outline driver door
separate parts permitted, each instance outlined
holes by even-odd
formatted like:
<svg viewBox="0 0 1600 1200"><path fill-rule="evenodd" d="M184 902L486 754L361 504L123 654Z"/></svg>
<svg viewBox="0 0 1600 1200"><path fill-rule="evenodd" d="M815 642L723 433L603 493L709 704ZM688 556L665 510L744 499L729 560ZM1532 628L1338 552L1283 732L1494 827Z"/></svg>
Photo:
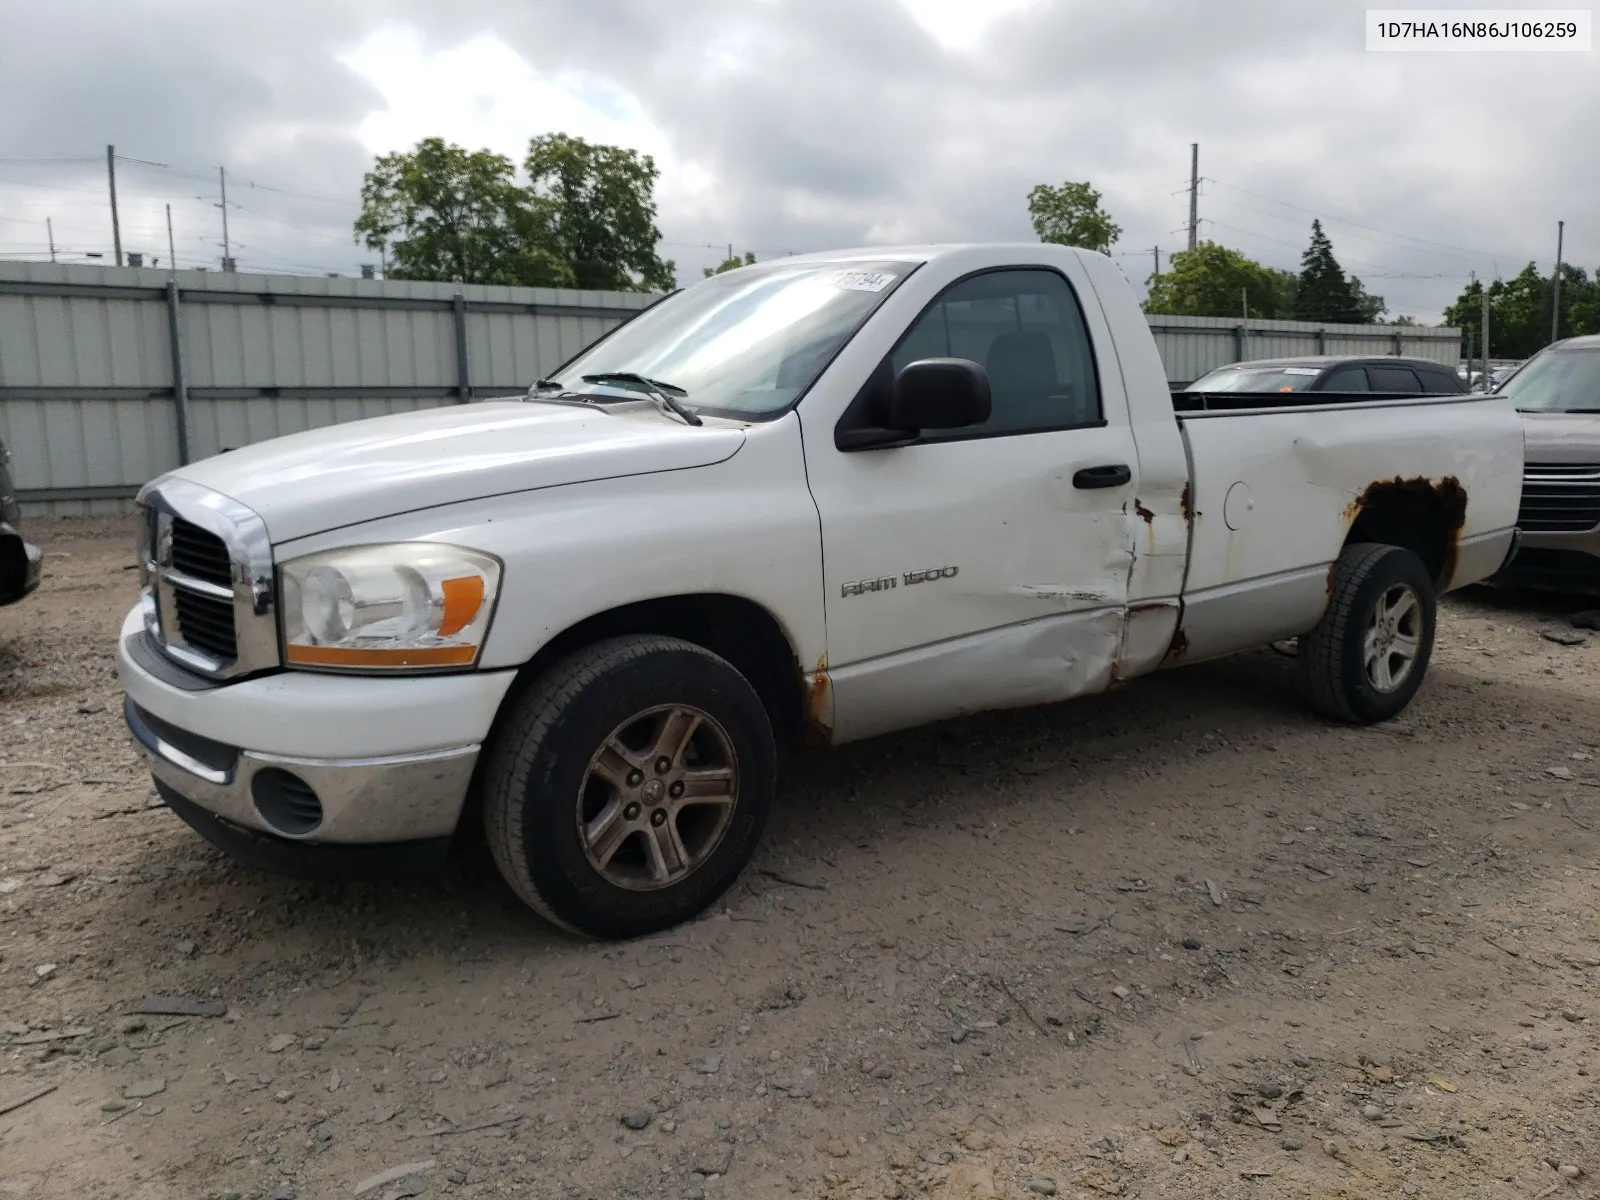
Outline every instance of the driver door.
<svg viewBox="0 0 1600 1200"><path fill-rule="evenodd" d="M1091 333L1108 337L1076 262L1064 266L991 270L953 282L915 319L887 357L890 372L924 357L961 357L985 365L992 390L992 413L981 426L924 433L913 445L850 452L808 435L807 470L821 520L835 742L968 712L1052 701L1108 686L1119 654L1137 518L1132 512L1139 468L1120 381L1106 387Z"/></svg>

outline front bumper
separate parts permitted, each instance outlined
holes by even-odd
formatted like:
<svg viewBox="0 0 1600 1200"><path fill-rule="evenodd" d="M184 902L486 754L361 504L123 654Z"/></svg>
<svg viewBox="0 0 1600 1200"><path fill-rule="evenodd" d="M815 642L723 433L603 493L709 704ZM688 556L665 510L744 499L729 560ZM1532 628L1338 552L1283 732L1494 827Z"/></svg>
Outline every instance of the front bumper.
<svg viewBox="0 0 1600 1200"><path fill-rule="evenodd" d="M42 576L42 552L39 547L27 542L13 526L5 522L0 522L0 605L13 603L22 599L38 587Z"/></svg>
<svg viewBox="0 0 1600 1200"><path fill-rule="evenodd" d="M165 668L148 645L137 609L124 624L118 657L128 725L169 805L200 832L236 856L265 865L258 850L271 847L274 869L293 869L296 854L308 865L344 857L373 859L376 847L422 849L423 842L447 843L459 820L480 749L514 674L510 672L381 678L288 672L216 686Z"/></svg>

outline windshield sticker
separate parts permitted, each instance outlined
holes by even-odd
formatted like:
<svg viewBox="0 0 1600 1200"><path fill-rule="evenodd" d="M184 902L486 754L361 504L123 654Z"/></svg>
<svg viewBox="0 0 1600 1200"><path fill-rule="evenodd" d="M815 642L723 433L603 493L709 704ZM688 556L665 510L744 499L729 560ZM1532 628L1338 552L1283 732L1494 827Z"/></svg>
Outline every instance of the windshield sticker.
<svg viewBox="0 0 1600 1200"><path fill-rule="evenodd" d="M1283 368L1282 373L1287 375L1306 376L1315 376L1321 373L1319 369L1292 367Z"/></svg>
<svg viewBox="0 0 1600 1200"><path fill-rule="evenodd" d="M829 282L842 289L877 293L881 291L895 280L896 276L888 273L861 271L839 271L829 278Z"/></svg>

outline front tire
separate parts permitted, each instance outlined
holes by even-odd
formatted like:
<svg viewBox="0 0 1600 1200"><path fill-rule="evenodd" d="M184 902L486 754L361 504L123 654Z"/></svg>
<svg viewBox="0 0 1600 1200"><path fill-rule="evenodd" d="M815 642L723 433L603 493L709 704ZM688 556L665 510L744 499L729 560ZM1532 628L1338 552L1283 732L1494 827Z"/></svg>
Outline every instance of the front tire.
<svg viewBox="0 0 1600 1200"><path fill-rule="evenodd" d="M1324 715L1355 723L1374 723L1393 718L1407 706L1420 688L1429 663L1436 629L1436 599L1433 584L1422 561L1410 550L1386 544L1358 543L1346 547L1333 567L1329 604L1316 628L1300 638L1299 655L1303 678L1311 704Z"/></svg>
<svg viewBox="0 0 1600 1200"><path fill-rule="evenodd" d="M569 930L604 938L632 938L678 924L705 910L731 885L754 854L775 790L776 748L771 722L754 688L734 667L712 652L684 640L658 636L628 636L599 642L558 663L517 700L489 750L484 777L484 823L491 853L508 883L538 914Z"/></svg>

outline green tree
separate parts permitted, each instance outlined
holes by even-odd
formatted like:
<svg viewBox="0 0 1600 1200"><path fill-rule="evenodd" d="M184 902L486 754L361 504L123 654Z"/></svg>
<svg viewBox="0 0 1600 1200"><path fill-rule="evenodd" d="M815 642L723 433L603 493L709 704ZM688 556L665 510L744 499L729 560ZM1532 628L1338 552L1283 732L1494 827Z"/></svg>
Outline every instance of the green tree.
<svg viewBox="0 0 1600 1200"><path fill-rule="evenodd" d="M1484 289L1483 283L1473 277L1458 299L1445 309L1443 314L1445 326L1459 327L1465 334L1471 334L1474 355L1481 355L1483 351L1481 308Z"/></svg>
<svg viewBox="0 0 1600 1200"><path fill-rule="evenodd" d="M744 256L733 255L725 259L714 268L703 268L703 275L708 278L723 273L756 263L756 255L752 252L747 252Z"/></svg>
<svg viewBox="0 0 1600 1200"><path fill-rule="evenodd" d="M1028 195L1027 202L1034 229L1041 242L1078 247L1106 254L1123 231L1100 206L1101 194L1085 182L1065 182L1060 188L1042 184L1035 186Z"/></svg>
<svg viewBox="0 0 1600 1200"><path fill-rule="evenodd" d="M1384 297L1369 295L1358 276L1350 275L1349 280L1350 293L1355 303L1358 324L1372 324L1380 322L1386 310ZM1400 320L1393 323L1405 323Z"/></svg>
<svg viewBox="0 0 1600 1200"><path fill-rule="evenodd" d="M1276 281L1276 300L1270 303L1262 301L1258 310L1256 301L1252 298L1252 312L1257 316L1275 319L1293 319L1300 280L1298 275L1293 272L1277 268L1265 268Z"/></svg>
<svg viewBox="0 0 1600 1200"><path fill-rule="evenodd" d="M1296 320L1341 323L1372 323L1384 310L1383 298L1369 296L1356 278L1348 279L1334 256L1330 240L1326 237L1318 219L1312 222L1311 241L1303 256L1294 309Z"/></svg>
<svg viewBox="0 0 1600 1200"><path fill-rule="evenodd" d="M386 251L390 261L388 273L392 278L499 284L546 285L571 284L562 266L545 248L544 223L547 215L529 204L527 194L515 185L511 160L487 150L471 151L438 138L426 138L411 151L380 155L362 185L362 210L355 224L356 237L370 249Z"/></svg>
<svg viewBox="0 0 1600 1200"><path fill-rule="evenodd" d="M653 190L659 173L652 159L630 150L557 134L532 139L524 166L531 183L518 187L510 159L487 150L471 151L438 138L425 138L411 151L380 156L362 182L362 210L355 223L356 238L370 249L386 251L391 261L389 273L394 278L617 290L666 290L676 285L673 264L656 256L660 239Z"/></svg>
<svg viewBox="0 0 1600 1200"><path fill-rule="evenodd" d="M1269 319L1287 317L1286 305L1293 303L1288 281L1295 279L1286 272L1274 270L1217 243L1205 240L1194 249L1172 253L1169 272L1150 276L1145 311L1152 314L1239 317L1248 309L1250 316Z"/></svg>
<svg viewBox="0 0 1600 1200"><path fill-rule="evenodd" d="M661 234L655 224L656 208L653 192L659 173L652 157L624 148L591 143L562 133L532 138L524 165L533 199L548 206L549 250L566 266L576 287L590 289L658 291L675 287L674 264L656 256Z"/></svg>
<svg viewBox="0 0 1600 1200"><path fill-rule="evenodd" d="M1568 295L1568 276L1564 273L1562 303L1564 332L1566 336L1575 336L1600 333L1600 268L1596 269L1594 281L1585 280L1586 286L1575 290L1576 294L1570 301ZM1585 274L1580 267L1575 271L1580 278Z"/></svg>
<svg viewBox="0 0 1600 1200"><path fill-rule="evenodd" d="M1550 342L1553 295L1552 278L1541 274L1531 261L1518 275L1509 280L1497 280L1487 286L1490 305L1490 354L1498 358L1527 358ZM1562 273L1560 337L1600 332L1600 286L1580 267L1564 263ZM1473 333L1476 352L1481 352L1481 308L1485 285L1474 279L1445 312L1445 322Z"/></svg>

